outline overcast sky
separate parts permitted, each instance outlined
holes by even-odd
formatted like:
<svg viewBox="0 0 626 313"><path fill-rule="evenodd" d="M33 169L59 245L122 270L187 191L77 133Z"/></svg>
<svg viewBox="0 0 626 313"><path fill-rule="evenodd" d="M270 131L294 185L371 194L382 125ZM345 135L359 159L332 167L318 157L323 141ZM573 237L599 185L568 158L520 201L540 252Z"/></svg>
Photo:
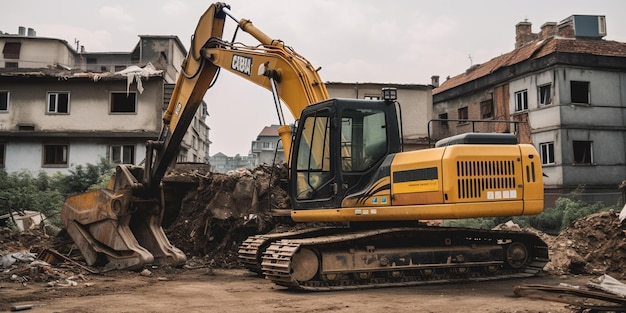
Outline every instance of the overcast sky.
<svg viewBox="0 0 626 313"><path fill-rule="evenodd" d="M315 67L322 67L320 74L324 81L341 82L373 82L430 84L432 75L439 75L442 83L447 76L456 76L473 64L480 64L514 49L516 23L527 20L533 24L532 31L536 34L545 22L558 22L574 14L606 15L607 40L626 42L626 0L514 1L496 0L482 1L452 0L445 1L353 0L315 0L311 1L265 0L230 0L231 11L238 18L247 18L272 38L280 39L311 61ZM10 2L10 9L0 10L0 31L17 34L19 25L34 29L38 36L64 39L74 47L76 39L89 52L130 52L138 42L138 35L177 35L188 50L191 36L199 18L212 2L206 1L159 0L139 1L30 0ZM264 126L278 123L271 93L223 70L217 83L205 96L209 111L211 155L220 152L230 155L249 153L251 143ZM230 40L235 23L228 20L224 38ZM256 44L247 37L238 35L239 41Z"/></svg>

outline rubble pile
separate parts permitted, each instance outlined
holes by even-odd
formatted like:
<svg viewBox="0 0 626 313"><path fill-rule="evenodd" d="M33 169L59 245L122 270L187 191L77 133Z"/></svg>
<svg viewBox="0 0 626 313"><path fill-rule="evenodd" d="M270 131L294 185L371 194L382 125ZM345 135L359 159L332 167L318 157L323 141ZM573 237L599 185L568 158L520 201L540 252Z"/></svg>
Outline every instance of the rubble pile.
<svg viewBox="0 0 626 313"><path fill-rule="evenodd" d="M543 237L550 249L550 255L551 261L546 265L545 270L550 273L557 274L609 274L618 279L626 279L626 225L620 223L617 213L612 210L590 215L575 221L573 225L565 229L557 236L547 236Z"/></svg>
<svg viewBox="0 0 626 313"><path fill-rule="evenodd" d="M287 170L285 166L278 165L274 166L262 165L252 170L242 169L225 174L219 173L210 173L199 178L197 190L191 190L183 200L181 209L178 217L172 225L166 229L166 233L171 243L192 257L203 257L214 266L230 268L239 266L237 258L238 245L251 235L267 232L276 226L278 220L270 215L270 211L283 210L288 210L289 206L288 194L285 190L284 179L287 175Z"/></svg>

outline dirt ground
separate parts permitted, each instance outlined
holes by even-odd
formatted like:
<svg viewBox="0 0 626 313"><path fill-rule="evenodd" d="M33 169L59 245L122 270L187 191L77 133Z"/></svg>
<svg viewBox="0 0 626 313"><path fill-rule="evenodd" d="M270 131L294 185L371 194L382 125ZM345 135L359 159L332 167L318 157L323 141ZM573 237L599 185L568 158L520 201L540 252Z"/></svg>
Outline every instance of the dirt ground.
<svg viewBox="0 0 626 313"><path fill-rule="evenodd" d="M500 313L515 312L578 312L565 304L516 296L512 291L515 286L525 284L557 285L561 283L573 285L584 285L590 278L586 276L555 276L547 275L524 279L409 287L333 292L298 292L288 290L241 269L212 269L204 268L187 270L179 269L155 268L148 277L136 272L116 272L103 275L85 275L76 286L58 286L50 287L45 283L14 283L0 282L0 311L9 311L12 306L31 305L29 312L173 312L302 312L496 312Z"/></svg>

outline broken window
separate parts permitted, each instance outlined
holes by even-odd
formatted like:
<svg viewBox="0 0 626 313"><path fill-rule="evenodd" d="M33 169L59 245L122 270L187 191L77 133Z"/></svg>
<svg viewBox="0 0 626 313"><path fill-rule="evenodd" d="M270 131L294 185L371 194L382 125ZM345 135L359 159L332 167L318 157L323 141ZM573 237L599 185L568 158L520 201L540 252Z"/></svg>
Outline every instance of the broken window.
<svg viewBox="0 0 626 313"><path fill-rule="evenodd" d="M5 42L3 50L3 54L5 59L19 59L20 52L21 48L21 43L17 42Z"/></svg>
<svg viewBox="0 0 626 313"><path fill-rule="evenodd" d="M9 91L0 91L0 112L8 112L9 98Z"/></svg>
<svg viewBox="0 0 626 313"><path fill-rule="evenodd" d="M45 144L43 147L44 152L43 166L48 165L55 166L66 165L68 164L67 157L68 149L68 145L60 144Z"/></svg>
<svg viewBox="0 0 626 313"><path fill-rule="evenodd" d="M135 145L110 145L110 162L117 164L134 164L135 158Z"/></svg>
<svg viewBox="0 0 626 313"><path fill-rule="evenodd" d="M48 92L48 104L47 113L58 113L65 114L69 113L69 92Z"/></svg>
<svg viewBox="0 0 626 313"><path fill-rule="evenodd" d="M574 159L574 164L593 164L592 145L592 141L573 141Z"/></svg>
<svg viewBox="0 0 626 313"><path fill-rule="evenodd" d="M439 114L440 124L442 126L448 126L448 120L447 122L448 117L448 113L441 113L443 114Z"/></svg>
<svg viewBox="0 0 626 313"><path fill-rule="evenodd" d="M570 81L571 93L571 103L577 103L588 104L590 103L589 98L589 82L581 81Z"/></svg>
<svg viewBox="0 0 626 313"><path fill-rule="evenodd" d="M523 91L516 92L515 95L515 110L516 112L526 110L528 110L528 94L527 90L521 90Z"/></svg>
<svg viewBox="0 0 626 313"><path fill-rule="evenodd" d="M492 118L493 116L493 100L491 99L483 101L480 104L481 111L481 115L483 119Z"/></svg>
<svg viewBox="0 0 626 313"><path fill-rule="evenodd" d="M539 150L541 158L542 164L542 165L553 164L555 163L554 150L554 142L548 142L544 143L540 143L539 145L540 149Z"/></svg>
<svg viewBox="0 0 626 313"><path fill-rule="evenodd" d="M552 101L551 96L551 84L546 84L548 85L539 86L539 104L542 105L546 105L551 104Z"/></svg>
<svg viewBox="0 0 626 313"><path fill-rule="evenodd" d="M136 113L136 92L130 92L128 93L124 92L111 92L111 100L110 113Z"/></svg>
<svg viewBox="0 0 626 313"><path fill-rule="evenodd" d="M458 119L463 120L467 120L468 118L468 107L463 107L458 109Z"/></svg>

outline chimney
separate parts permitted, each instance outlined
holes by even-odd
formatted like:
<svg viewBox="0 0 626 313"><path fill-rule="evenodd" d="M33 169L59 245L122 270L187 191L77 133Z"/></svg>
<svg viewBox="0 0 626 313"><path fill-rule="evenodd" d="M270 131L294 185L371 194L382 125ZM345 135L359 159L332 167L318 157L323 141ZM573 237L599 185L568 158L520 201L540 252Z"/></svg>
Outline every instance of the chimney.
<svg viewBox="0 0 626 313"><path fill-rule="evenodd" d="M570 15L570 17L560 22L558 26L557 27L557 35L561 37L570 38L575 38L574 22L572 17Z"/></svg>
<svg viewBox="0 0 626 313"><path fill-rule="evenodd" d="M431 77L431 85L436 88L439 87L439 77L438 75L434 75L432 76Z"/></svg>
<svg viewBox="0 0 626 313"><path fill-rule="evenodd" d="M532 33L532 23L526 21L519 22L516 26L515 49L519 48L536 39L537 39L538 35Z"/></svg>
<svg viewBox="0 0 626 313"><path fill-rule="evenodd" d="M557 29L556 25L557 26L556 22L546 22L541 26L541 30L539 34L539 39L543 40L544 39L555 36L556 34Z"/></svg>
<svg viewBox="0 0 626 313"><path fill-rule="evenodd" d="M21 36L26 36L26 28L22 26L19 26L18 29L18 34Z"/></svg>
<svg viewBox="0 0 626 313"><path fill-rule="evenodd" d="M36 33L34 29L32 28L28 28L28 36L31 37L35 37L36 35Z"/></svg>

